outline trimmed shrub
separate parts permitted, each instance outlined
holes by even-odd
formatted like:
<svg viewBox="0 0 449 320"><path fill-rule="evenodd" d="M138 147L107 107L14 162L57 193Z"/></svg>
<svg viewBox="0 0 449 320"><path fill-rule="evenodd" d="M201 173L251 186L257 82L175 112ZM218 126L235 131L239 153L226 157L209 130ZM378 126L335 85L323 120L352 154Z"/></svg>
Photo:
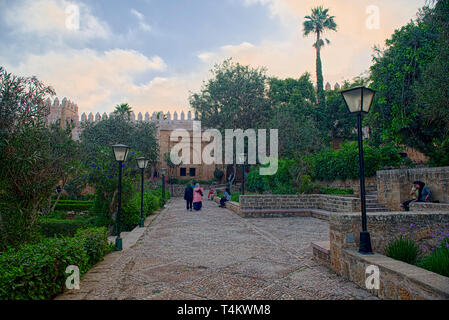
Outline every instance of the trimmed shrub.
<svg viewBox="0 0 449 320"><path fill-rule="evenodd" d="M55 210L66 211L73 211L78 212L85 211L89 211L93 205L93 201L72 200L59 200L55 208Z"/></svg>
<svg viewBox="0 0 449 320"><path fill-rule="evenodd" d="M39 221L39 229L41 234L47 237L64 236L74 236L77 230L86 226L86 222L81 220L58 219L52 218L40 218Z"/></svg>
<svg viewBox="0 0 449 320"><path fill-rule="evenodd" d="M102 259L107 254L109 249L108 240L108 231L104 226L99 228L93 228L81 229L76 232L75 237L79 239L83 242L86 252L89 258L89 266L92 266Z"/></svg>
<svg viewBox="0 0 449 320"><path fill-rule="evenodd" d="M406 239L402 236L390 243L386 248L386 254L388 257L411 264L415 264L419 253L419 249L414 240L410 239Z"/></svg>
<svg viewBox="0 0 449 320"><path fill-rule="evenodd" d="M88 256L86 252L82 241L77 238L56 238L52 239L47 239L37 244L29 245L23 245L18 249L10 249L0 254L0 300L37 300L50 299L62 292L68 275L65 271L68 265L75 265L79 267L81 273L85 273L88 269Z"/></svg>
<svg viewBox="0 0 449 320"><path fill-rule="evenodd" d="M343 189L337 188L321 187L320 189L321 193L325 194L334 195L350 195L354 194L354 193L353 189Z"/></svg>
<svg viewBox="0 0 449 320"><path fill-rule="evenodd" d="M78 231L75 237L51 238L46 239L37 244L25 244L16 249L11 248L4 252L0 253L0 300L39 300L50 299L63 292L68 274L64 273L68 265L78 265L81 276L93 265L103 258L110 248L107 242L107 232L105 228L92 228Z"/></svg>

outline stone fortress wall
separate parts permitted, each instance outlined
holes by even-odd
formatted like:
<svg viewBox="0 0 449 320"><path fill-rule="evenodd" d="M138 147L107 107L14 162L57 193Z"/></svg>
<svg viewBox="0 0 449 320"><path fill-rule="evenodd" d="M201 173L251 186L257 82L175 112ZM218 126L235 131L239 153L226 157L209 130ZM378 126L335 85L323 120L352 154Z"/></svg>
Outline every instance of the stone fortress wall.
<svg viewBox="0 0 449 320"><path fill-rule="evenodd" d="M178 129L184 129L190 132L192 138L193 125L193 121L198 119L198 115L191 112L191 111L179 113L175 111L172 116L171 112L163 113L159 113L153 112L151 117L149 111L144 114L131 112L130 117L132 122L140 121L151 122L155 123L157 129L156 136L160 148L159 155L159 162L154 170L158 173L163 166L168 169L167 165L163 160L163 154L170 151L177 142L170 141L170 135L173 130ZM66 98L61 101L56 97L53 102L48 98L45 103L50 112L47 118L47 123L54 123L61 119L61 126L65 128L67 124L75 125L71 135L74 140L79 140L82 130L81 124L85 122L98 122L109 118L113 113L107 114L105 111L102 115L98 112L94 115L91 111L89 114L83 113L79 117L78 110L78 106ZM180 165L174 173L175 177L181 179L208 180L213 178L216 165L196 164ZM207 146L207 142L203 142L202 147ZM191 153L190 159L193 158ZM191 145L193 143L191 138ZM191 149L193 153L193 147Z"/></svg>

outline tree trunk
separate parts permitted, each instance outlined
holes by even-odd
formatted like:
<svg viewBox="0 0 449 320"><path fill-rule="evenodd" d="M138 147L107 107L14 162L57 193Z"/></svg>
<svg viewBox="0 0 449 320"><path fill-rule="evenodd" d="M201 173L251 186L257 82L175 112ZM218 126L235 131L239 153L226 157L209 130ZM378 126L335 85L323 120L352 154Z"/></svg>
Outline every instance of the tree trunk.
<svg viewBox="0 0 449 320"><path fill-rule="evenodd" d="M319 31L318 33L317 31L316 53L316 67L317 89L317 95L318 105L323 106L325 102L325 97L324 93L323 80L322 65L320 52L321 48L321 43L320 45L321 40Z"/></svg>

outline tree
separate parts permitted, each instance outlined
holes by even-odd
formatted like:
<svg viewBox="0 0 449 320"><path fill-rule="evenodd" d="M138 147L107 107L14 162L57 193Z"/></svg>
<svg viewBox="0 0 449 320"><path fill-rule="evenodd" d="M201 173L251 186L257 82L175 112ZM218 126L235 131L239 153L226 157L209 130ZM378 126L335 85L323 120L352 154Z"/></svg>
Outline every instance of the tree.
<svg viewBox="0 0 449 320"><path fill-rule="evenodd" d="M424 7L420 12L416 21L412 21L395 32L386 42L386 50L377 49L373 58L374 62L371 71L372 87L378 91L375 102L366 120L372 130L374 140L378 143L390 141L410 146L428 155L434 151L436 145L448 136L448 118L447 107L449 103L447 91L447 85L449 81L447 71L447 58L448 54L447 35L444 36L444 23L448 21L447 0L438 2L435 8ZM440 22L434 17L438 15L438 10L446 10L446 14L442 14Z"/></svg>
<svg viewBox="0 0 449 320"><path fill-rule="evenodd" d="M318 102L321 106L325 104L325 98L323 84L323 78L321 56L320 52L325 43L329 44L331 42L327 39L323 40L322 35L328 30L337 31L337 25L334 19L335 17L329 15L329 9L324 9L321 5L312 9L312 14L305 17L306 21L304 21L303 26L303 30L304 36L308 36L311 32L316 34L316 40L313 46L315 47L316 51L316 70L317 84Z"/></svg>
<svg viewBox="0 0 449 320"><path fill-rule="evenodd" d="M132 109L128 104L129 103L124 103L116 105L114 112L114 114L118 115L122 117L125 117L129 119L130 115L131 115Z"/></svg>
<svg viewBox="0 0 449 320"><path fill-rule="evenodd" d="M271 115L267 122L266 126L272 128L277 128L279 131L279 151L281 156L293 158L303 154L312 152L320 148L322 144L324 136L318 125L316 118L316 109L313 104L315 98L315 94L309 73L304 73L298 80L289 78L287 79L281 79L273 78L269 79L269 87L268 96L273 110Z"/></svg>
<svg viewBox="0 0 449 320"><path fill-rule="evenodd" d="M223 63L215 65L213 70L211 70L212 78L203 84L200 92L191 94L189 101L192 108L198 113L203 126L214 128L221 130L228 129L238 129L257 128L270 115L270 107L266 94L267 77L263 68L253 68L232 62L232 59L226 59Z"/></svg>
<svg viewBox="0 0 449 320"><path fill-rule="evenodd" d="M267 94L267 78L265 68L253 68L232 62L232 59L227 59L223 63L215 65L213 70L211 70L212 78L203 84L200 92L191 94L189 101L192 108L197 111L203 126L220 130L223 134L225 129L240 129L244 130L249 128L256 129L261 127L271 115L271 110ZM236 166L234 161L234 176L236 176Z"/></svg>
<svg viewBox="0 0 449 320"><path fill-rule="evenodd" d="M17 246L22 243L34 241L37 237L36 226L38 216L50 197L55 194L55 190L61 178L70 172L70 160L74 155L79 154L76 144L72 144L70 130L63 130L56 124L48 126L46 117L49 111L43 102L47 97L55 94L54 90L44 84L34 77L16 77L0 67L0 160L2 164L0 168L0 251L7 246Z"/></svg>

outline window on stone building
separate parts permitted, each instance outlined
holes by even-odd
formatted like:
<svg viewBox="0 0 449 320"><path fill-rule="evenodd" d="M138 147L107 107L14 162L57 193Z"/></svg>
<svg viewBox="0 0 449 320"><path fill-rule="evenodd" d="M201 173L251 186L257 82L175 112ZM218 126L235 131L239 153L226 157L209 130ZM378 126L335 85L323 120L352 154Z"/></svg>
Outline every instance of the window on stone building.
<svg viewBox="0 0 449 320"><path fill-rule="evenodd" d="M196 168L189 168L189 175L192 177L196 176Z"/></svg>
<svg viewBox="0 0 449 320"><path fill-rule="evenodd" d="M180 168L180 176L186 176L187 175L186 168Z"/></svg>

